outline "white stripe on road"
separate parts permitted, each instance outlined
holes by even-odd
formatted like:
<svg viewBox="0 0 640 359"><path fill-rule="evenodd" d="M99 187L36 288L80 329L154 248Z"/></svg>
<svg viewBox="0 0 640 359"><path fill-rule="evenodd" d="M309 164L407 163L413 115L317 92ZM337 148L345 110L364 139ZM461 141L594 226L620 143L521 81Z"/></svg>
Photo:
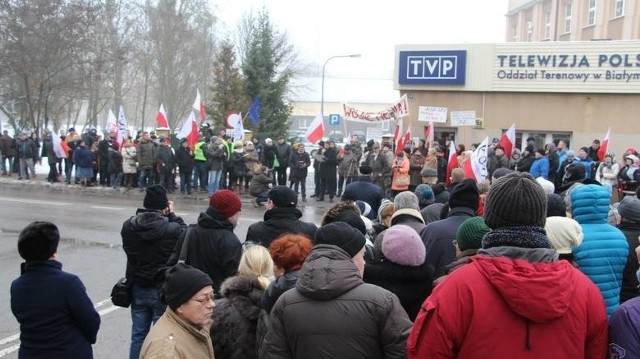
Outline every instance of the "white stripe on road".
<svg viewBox="0 0 640 359"><path fill-rule="evenodd" d="M38 200L22 199L16 198L0 197L0 200L14 202L16 202L34 204L52 205L57 206L68 206L73 204L73 203L54 201L44 201Z"/></svg>
<svg viewBox="0 0 640 359"><path fill-rule="evenodd" d="M114 311L115 311L121 308L116 306L112 304L110 299L106 299L93 304L95 309L103 306L108 305L107 307L98 311L98 313L101 317ZM0 351L0 358L1 358L16 351L21 347L19 343L11 346ZM3 345L19 340L20 335L19 333L0 339L0 345Z"/></svg>
<svg viewBox="0 0 640 359"><path fill-rule="evenodd" d="M122 210L125 208L120 207L116 207L102 206L91 206L91 208L97 209L114 210Z"/></svg>

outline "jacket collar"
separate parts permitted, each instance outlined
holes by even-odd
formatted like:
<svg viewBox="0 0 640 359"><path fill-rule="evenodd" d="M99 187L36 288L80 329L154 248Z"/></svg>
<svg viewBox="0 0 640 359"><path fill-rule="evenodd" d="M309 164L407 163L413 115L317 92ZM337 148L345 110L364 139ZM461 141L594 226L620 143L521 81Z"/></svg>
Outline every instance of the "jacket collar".
<svg viewBox="0 0 640 359"><path fill-rule="evenodd" d="M298 220L302 217L302 213L297 208L289 207L275 207L265 212L264 217L264 221L280 219Z"/></svg>
<svg viewBox="0 0 640 359"><path fill-rule="evenodd" d="M200 341L205 342L209 340L210 336L210 328L198 329L181 318L179 316L175 311L168 307L167 306L165 313L167 316L168 320L172 322L182 328L195 338Z"/></svg>
<svg viewBox="0 0 640 359"><path fill-rule="evenodd" d="M402 209L400 209L394 212L392 216L392 224L394 224L394 219L395 219L401 216L409 216L413 218L414 219L416 219L423 224L424 224L424 220L420 212L414 209L406 208Z"/></svg>
<svg viewBox="0 0 640 359"><path fill-rule="evenodd" d="M58 270L62 270L62 263L56 260L51 259L44 261L29 261L21 263L21 274L23 274L27 271L42 270L52 270L50 269Z"/></svg>

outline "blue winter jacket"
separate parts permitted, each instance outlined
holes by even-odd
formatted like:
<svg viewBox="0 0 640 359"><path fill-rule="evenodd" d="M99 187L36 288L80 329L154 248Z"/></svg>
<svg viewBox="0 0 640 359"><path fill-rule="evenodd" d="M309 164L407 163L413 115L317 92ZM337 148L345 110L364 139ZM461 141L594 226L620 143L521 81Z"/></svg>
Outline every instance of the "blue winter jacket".
<svg viewBox="0 0 640 359"><path fill-rule="evenodd" d="M533 163L529 171L529 172L534 178L543 177L544 179L548 179L549 170L550 166L549 160L547 156L543 156L543 157L536 159Z"/></svg>
<svg viewBox="0 0 640 359"><path fill-rule="evenodd" d="M591 161L591 159L587 157L586 159L579 159L579 161L585 168L585 179L593 178L591 177L593 161Z"/></svg>
<svg viewBox="0 0 640 359"><path fill-rule="evenodd" d="M608 224L607 219L610 201L610 193L607 188L597 185L584 185L576 188L570 192L572 207L572 216L582 227L584 235L582 244L573 250L574 257L582 272L590 278L600 289L607 307L607 313L609 318L619 306L623 272L629 253L625 235L617 228Z"/></svg>

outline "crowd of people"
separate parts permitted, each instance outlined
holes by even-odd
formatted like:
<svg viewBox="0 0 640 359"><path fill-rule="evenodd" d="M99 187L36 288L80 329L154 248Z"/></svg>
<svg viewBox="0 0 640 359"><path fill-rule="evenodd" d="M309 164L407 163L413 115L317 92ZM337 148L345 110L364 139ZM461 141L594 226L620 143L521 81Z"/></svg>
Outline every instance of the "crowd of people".
<svg viewBox="0 0 640 359"><path fill-rule="evenodd" d="M151 183L152 172L138 174L145 195L142 207L122 224L121 235L127 260L126 277L132 284L130 358L445 358L532 357L569 358L640 357L640 305L638 248L640 244L640 196L637 190L638 153L629 148L618 165L612 153L598 162L598 141L573 153L564 141L539 149L529 139L522 154L516 149L508 159L497 139L490 144L487 180L478 183L458 167L447 173L446 144L425 143L396 152L391 144L371 141L362 146L357 137L340 149L330 140L319 145L312 159L303 145L291 146L282 139L244 144L229 141L221 134L199 140L193 158L188 147L177 149L176 158L184 151L193 159L198 183L189 189L210 192L209 202L195 224L188 225L175 212L169 182ZM77 277L61 272L56 253L58 231L53 224L35 223L22 232L18 244L25 262L23 274L12 284L12 309L21 324L22 351L47 353L41 326L62 325L37 319L34 310L20 302L44 267L58 274L51 282L73 279L79 296L87 296ZM332 202L319 224L303 221L299 203L306 200L306 168L316 166L314 198ZM243 240L233 232L242 214L241 195L247 190L255 197L254 206L265 205L264 220L251 224ZM99 320L86 332L86 323L63 322L83 334L69 339L83 343L59 349L78 357L91 357L90 344L94 342ZM459 144L458 162L461 168L471 155ZM136 148L138 155L149 141L143 134ZM232 161L231 172L223 170L226 162ZM35 235L33 225L48 233ZM187 175L184 191L188 191L191 177ZM222 158L212 169L211 158ZM38 248L38 256L25 253Z"/></svg>

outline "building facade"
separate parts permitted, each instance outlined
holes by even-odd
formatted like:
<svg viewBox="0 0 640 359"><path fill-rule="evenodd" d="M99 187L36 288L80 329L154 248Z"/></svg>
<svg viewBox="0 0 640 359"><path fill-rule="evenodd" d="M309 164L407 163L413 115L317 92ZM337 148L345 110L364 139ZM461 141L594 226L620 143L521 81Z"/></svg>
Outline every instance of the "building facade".
<svg viewBox="0 0 640 359"><path fill-rule="evenodd" d="M482 141L486 137L500 137L512 124L516 124L517 144L519 148L523 138L534 137L538 146L562 139L568 140L573 149L590 145L593 139L602 139L610 126L611 130L610 149L620 155L626 148L640 146L640 120L640 41L616 41L590 42L557 42L437 45L412 46L406 45L396 46L396 64L395 87L409 98L410 114L406 120L410 125L413 133L422 133L431 119L435 127L435 136L441 143L449 139L468 145Z"/></svg>
<svg viewBox="0 0 640 359"><path fill-rule="evenodd" d="M510 0L507 16L506 42L565 41L620 40L640 39L640 5L639 0Z"/></svg>

